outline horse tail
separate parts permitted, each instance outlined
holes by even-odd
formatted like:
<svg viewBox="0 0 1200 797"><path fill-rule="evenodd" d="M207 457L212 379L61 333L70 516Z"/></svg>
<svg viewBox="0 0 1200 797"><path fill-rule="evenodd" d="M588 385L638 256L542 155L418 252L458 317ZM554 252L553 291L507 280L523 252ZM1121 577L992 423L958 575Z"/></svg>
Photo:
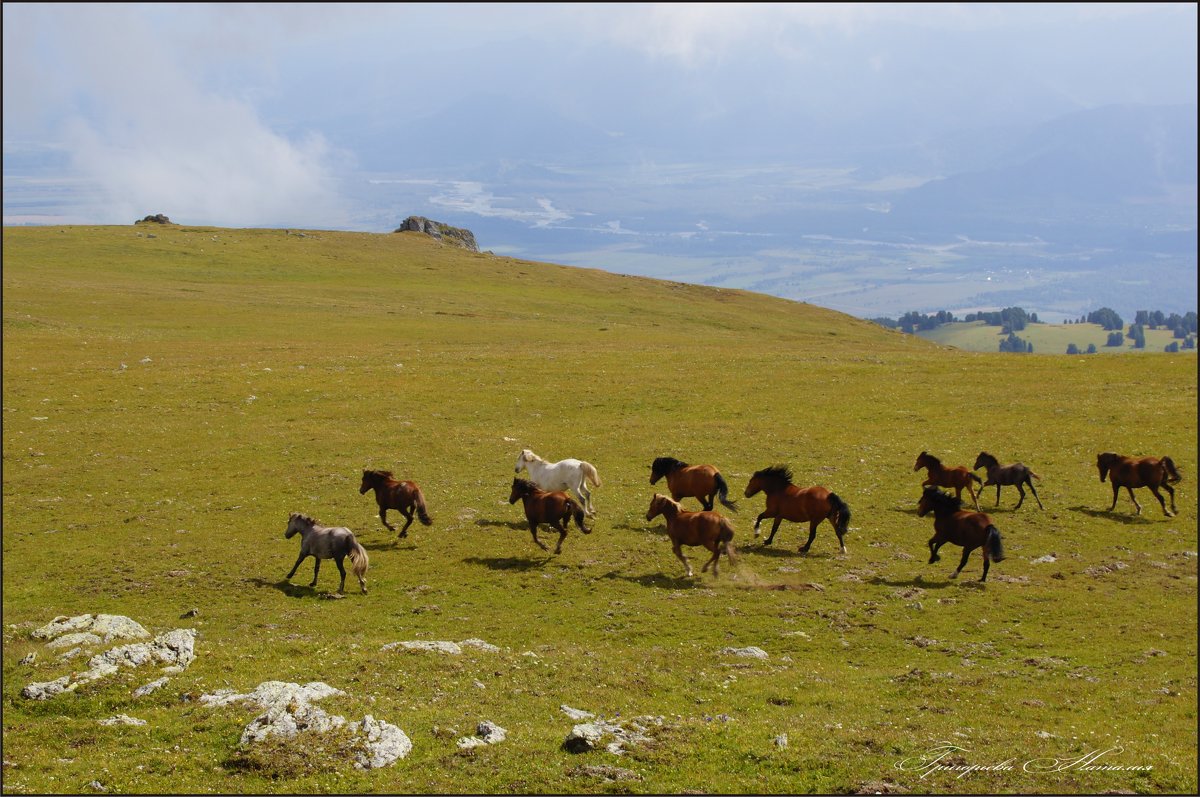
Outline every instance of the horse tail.
<svg viewBox="0 0 1200 797"><path fill-rule="evenodd" d="M586 480L594 486L598 487L601 486L601 480L595 467L591 464L585 461L580 461L580 467L584 474Z"/></svg>
<svg viewBox="0 0 1200 797"><path fill-rule="evenodd" d="M996 562L1000 562L1006 558L1003 547L1002 539L999 530L993 525L989 525L986 530L987 535L986 539L986 543L991 561Z"/></svg>
<svg viewBox="0 0 1200 797"><path fill-rule="evenodd" d="M1031 470L1026 471L1028 472L1029 476L1040 481L1042 480L1040 476Z"/></svg>
<svg viewBox="0 0 1200 797"><path fill-rule="evenodd" d="M837 518L834 522L836 532L840 538L847 532L851 516L850 508L841 498L834 493L830 492L827 498L832 508L832 514L836 514Z"/></svg>
<svg viewBox="0 0 1200 797"><path fill-rule="evenodd" d="M593 531L585 526L585 513L578 503L571 499L568 499L568 508L577 525L584 534L589 534Z"/></svg>
<svg viewBox="0 0 1200 797"><path fill-rule="evenodd" d="M968 477L981 485L983 484L983 480L979 476L972 472L968 472Z"/></svg>
<svg viewBox="0 0 1200 797"><path fill-rule="evenodd" d="M418 487L415 494L415 506L419 520L424 525L431 526L433 521L427 510L423 494Z"/></svg>
<svg viewBox="0 0 1200 797"><path fill-rule="evenodd" d="M1168 474L1166 481L1170 483L1176 483L1181 481L1181 477L1175 465L1170 457L1164 456L1161 460Z"/></svg>
<svg viewBox="0 0 1200 797"><path fill-rule="evenodd" d="M366 550L355 538L351 537L348 555L352 562L354 575L359 578L363 578L368 570L369 564L369 558Z"/></svg>
<svg viewBox="0 0 1200 797"><path fill-rule="evenodd" d="M718 498L721 503L732 511L739 511L735 501L728 500L728 493L729 489L727 484L719 472L714 474L714 479L718 492Z"/></svg>
<svg viewBox="0 0 1200 797"><path fill-rule="evenodd" d="M734 561L736 550L732 541L734 534L734 529L732 523L726 519L722 518L721 529L718 535L718 541L727 557L731 563Z"/></svg>

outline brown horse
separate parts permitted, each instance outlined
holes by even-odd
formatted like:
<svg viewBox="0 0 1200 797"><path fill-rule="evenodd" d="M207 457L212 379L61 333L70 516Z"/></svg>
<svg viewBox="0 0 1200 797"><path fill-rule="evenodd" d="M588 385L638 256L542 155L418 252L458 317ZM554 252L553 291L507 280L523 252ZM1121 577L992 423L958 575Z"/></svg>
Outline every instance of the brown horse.
<svg viewBox="0 0 1200 797"><path fill-rule="evenodd" d="M1000 498L1000 486L1005 485L1015 485L1021 496L1014 510L1020 507L1025 497L1023 486L1027 484L1040 508L1044 509L1034 487L1032 479L1042 479L1029 468L1020 462L1010 465L1001 466L996 458L987 452L981 452L975 462L973 470L985 467L987 478L982 487L996 485L996 505L998 506Z"/></svg>
<svg viewBox="0 0 1200 797"><path fill-rule="evenodd" d="M578 503L565 492L547 492L540 489L531 481L521 478L514 478L509 503L514 504L520 498L523 502L524 510L534 542L545 551L549 549L538 539L537 528L540 523L549 523L560 535L554 554L561 553L561 545L567 534L567 527L572 518L585 535L593 531L584 525L584 511Z"/></svg>
<svg viewBox="0 0 1200 797"><path fill-rule="evenodd" d="M939 561L938 549L947 542L960 546L964 549L958 568L950 577L956 579L967 563L970 554L974 549L982 547L984 559L983 572L980 582L985 582L991 561L1001 562L1005 557L1000 533L989 516L983 513L963 511L961 499L949 495L934 487L925 487L918 505L918 516L923 517L932 511L934 515L934 536L927 542L931 553L929 565Z"/></svg>
<svg viewBox="0 0 1200 797"><path fill-rule="evenodd" d="M733 511L737 511L736 503L728 499L728 486L719 471L712 465L700 465L692 466L671 457L660 457L655 459L651 467L650 485L655 484L665 475L672 499L678 502L685 497L694 497L700 501L704 510L710 511L714 509L714 499L719 499L722 504Z"/></svg>
<svg viewBox="0 0 1200 797"><path fill-rule="evenodd" d="M1176 512L1175 492L1171 484L1181 481L1181 476L1170 457L1155 458L1149 457L1139 459L1108 452L1098 454L1097 461L1101 482L1105 481L1106 477L1110 477L1113 493L1113 501L1110 512L1115 509L1120 487L1125 487L1136 509L1136 514L1141 515L1141 508L1132 492L1134 488L1148 487L1160 503L1166 516L1173 517ZM1167 510L1165 501L1159 491L1160 487L1169 493L1171 501L1171 510Z"/></svg>
<svg viewBox="0 0 1200 797"><path fill-rule="evenodd" d="M407 519L398 536L402 538L407 537L407 530L416 515L424 525L429 526L433 522L427 511L423 495L416 482L395 480L390 471L374 470L364 470L359 494L364 494L373 488L378 506L380 519L389 530L395 531L395 527L387 522L386 515L388 509L397 509Z"/></svg>
<svg viewBox="0 0 1200 797"><path fill-rule="evenodd" d="M834 527L842 553L846 553L843 537L848 529L851 514L848 505L834 493L822 486L799 488L792 483L792 474L786 466L778 465L754 472L744 494L748 499L761 490L766 494L766 509L757 517L754 528L755 539L759 536L759 525L764 518L774 518L773 529L763 545L770 545L783 519L793 522L810 522L810 532L807 542L798 549L807 554L815 537L818 525L827 518Z"/></svg>
<svg viewBox="0 0 1200 797"><path fill-rule="evenodd" d="M912 470L917 471L923 468L927 468L928 477L922 482L922 487L934 486L951 488L955 490L955 496L961 499L961 493L964 488L968 490L976 511L980 510L972 482L978 482L982 487L982 480L964 466L948 468L943 466L940 459L922 450L915 463Z"/></svg>
<svg viewBox="0 0 1200 797"><path fill-rule="evenodd" d="M713 554L701 569L704 573L712 564L714 577L718 576L718 558L723 551L731 562L734 553L731 543L735 530L729 521L714 511L685 512L677 502L662 495L654 494L646 516L647 522L662 514L666 522L668 535L672 541L674 554L685 565L687 577L693 577L693 569L686 556L682 553L681 546L703 546Z"/></svg>

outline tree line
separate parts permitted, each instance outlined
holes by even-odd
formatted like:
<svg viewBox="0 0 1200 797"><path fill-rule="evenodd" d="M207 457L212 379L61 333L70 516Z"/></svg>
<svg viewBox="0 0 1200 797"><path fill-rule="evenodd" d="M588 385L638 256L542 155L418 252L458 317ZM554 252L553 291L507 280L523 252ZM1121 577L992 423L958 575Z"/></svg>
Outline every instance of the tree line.
<svg viewBox="0 0 1200 797"><path fill-rule="evenodd" d="M1198 316L1194 311L1183 314L1144 310L1138 310L1126 331L1124 320L1113 308L1103 307L1082 316L1076 321L1068 319L1065 323L1093 323L1110 332L1105 347L1123 346L1126 339L1132 340L1134 348L1145 348L1145 330L1162 328L1172 331L1175 340L1164 348L1169 352L1195 348L1198 329ZM1015 334L1031 324L1040 323L1036 313L1027 313L1022 307L1009 307L1002 310L970 313L959 319L952 312L943 310L928 314L911 311L896 319L881 317L869 319L875 323L909 334L935 329L943 324L980 321L989 326L998 326L1006 337L999 342L1000 352L1033 352L1033 345ZM1095 344L1089 344L1085 352L1072 342L1067 348L1067 354L1097 353Z"/></svg>

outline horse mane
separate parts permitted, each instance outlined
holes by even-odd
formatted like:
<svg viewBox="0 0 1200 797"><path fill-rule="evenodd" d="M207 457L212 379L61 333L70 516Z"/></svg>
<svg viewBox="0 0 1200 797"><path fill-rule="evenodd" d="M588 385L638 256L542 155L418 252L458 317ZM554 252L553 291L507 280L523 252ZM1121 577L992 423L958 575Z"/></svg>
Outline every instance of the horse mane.
<svg viewBox="0 0 1200 797"><path fill-rule="evenodd" d="M393 474L391 471L383 470L364 470L364 474L389 479L393 479Z"/></svg>
<svg viewBox="0 0 1200 797"><path fill-rule="evenodd" d="M672 457L657 457L652 464L652 471L657 473L668 474L678 469L688 467L687 463Z"/></svg>
<svg viewBox="0 0 1200 797"><path fill-rule="evenodd" d="M941 459L923 450L919 458L924 458L929 461L933 467L938 468L942 467Z"/></svg>
<svg viewBox="0 0 1200 797"><path fill-rule="evenodd" d="M976 460L984 462L985 466L988 464L999 465L999 461L996 457L985 451L981 451Z"/></svg>
<svg viewBox="0 0 1200 797"><path fill-rule="evenodd" d="M290 513L290 519L296 519L307 523L310 525L318 525L318 522L310 516L296 512Z"/></svg>
<svg viewBox="0 0 1200 797"><path fill-rule="evenodd" d="M515 477L513 483L514 487L519 487L524 490L531 492L543 492L533 481L523 478Z"/></svg>
<svg viewBox="0 0 1200 797"><path fill-rule="evenodd" d="M784 487L793 485L793 475L789 468L785 465L779 464L758 471L753 476L779 485Z"/></svg>
<svg viewBox="0 0 1200 797"><path fill-rule="evenodd" d="M937 510L945 511L959 511L962 507L963 503L961 499L939 489L935 487L929 486L924 489L924 496L934 504L935 514Z"/></svg>

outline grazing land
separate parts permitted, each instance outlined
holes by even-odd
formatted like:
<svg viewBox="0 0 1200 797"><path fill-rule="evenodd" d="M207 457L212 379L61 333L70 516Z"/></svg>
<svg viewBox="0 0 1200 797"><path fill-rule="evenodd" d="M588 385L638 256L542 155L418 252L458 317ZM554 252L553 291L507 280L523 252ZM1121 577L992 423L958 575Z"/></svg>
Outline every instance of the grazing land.
<svg viewBox="0 0 1200 797"><path fill-rule="evenodd" d="M754 294L469 253L420 235L136 226L5 229L3 245L3 791L169 793L421 792L425 793L1196 792L1197 786L1197 361L1193 356L1029 357L958 351L816 307ZM832 487L853 510L845 557L826 523L804 557L802 528L785 522L770 549L755 545L751 530L763 497L739 500L735 562L720 571L683 579L660 518L647 523L649 464L659 455L718 466L738 498L755 469L789 463L799 484ZM933 520L915 515L923 477L912 465L921 450L969 467L980 450L1033 467L1045 512L988 488L980 501L1002 532L1008 556L981 586L979 550L956 582L957 547L926 564ZM30 635L57 615L126 614L153 632L196 628L196 661L148 697L130 693L155 675L130 669L42 702L22 697L22 688L80 670ZM197 698L226 688L244 694L267 680L326 683L344 692L321 705L354 720L369 714L403 728L414 744L409 756L381 769L355 769L336 735L237 748L257 709L201 705ZM533 546L520 507L507 504L516 456L526 446L550 461L577 456L600 472L590 536L573 529L556 557ZM366 596L351 576L344 600L326 599L338 576L328 561L314 591L308 562L286 583L299 543L282 537L291 511L352 529L371 556ZM1097 479L1099 451L1172 457L1183 475L1173 519L1142 489L1142 516ZM422 486L435 525L414 524L403 541L380 525L374 497L357 492L363 468L387 469ZM574 723L563 704L610 719L662 718L623 755L561 749ZM384 645L475 638L499 647L456 655ZM460 750L455 741L486 719L508 730L504 742ZM142 726L100 726L117 713L145 720ZM732 656L728 649L761 648L767 658Z"/></svg>
<svg viewBox="0 0 1200 797"><path fill-rule="evenodd" d="M1125 337L1120 346L1108 346L1107 342L1110 332L1093 323L1069 324L1050 324L1038 323L1029 325L1014 334L1033 345L1033 353L1063 355L1071 343L1075 343L1080 352L1085 352L1089 344L1095 345L1096 353L1109 354L1144 353L1164 354L1164 348L1173 342L1182 343L1167 329L1145 329L1145 348L1135 349L1132 339ZM990 326L981 321L945 323L933 329L918 331L918 336L938 343L973 352L997 352L1001 341L1009 335L998 326ZM1195 356L1197 349L1182 349L1172 356ZM1129 330L1127 323L1123 331Z"/></svg>

